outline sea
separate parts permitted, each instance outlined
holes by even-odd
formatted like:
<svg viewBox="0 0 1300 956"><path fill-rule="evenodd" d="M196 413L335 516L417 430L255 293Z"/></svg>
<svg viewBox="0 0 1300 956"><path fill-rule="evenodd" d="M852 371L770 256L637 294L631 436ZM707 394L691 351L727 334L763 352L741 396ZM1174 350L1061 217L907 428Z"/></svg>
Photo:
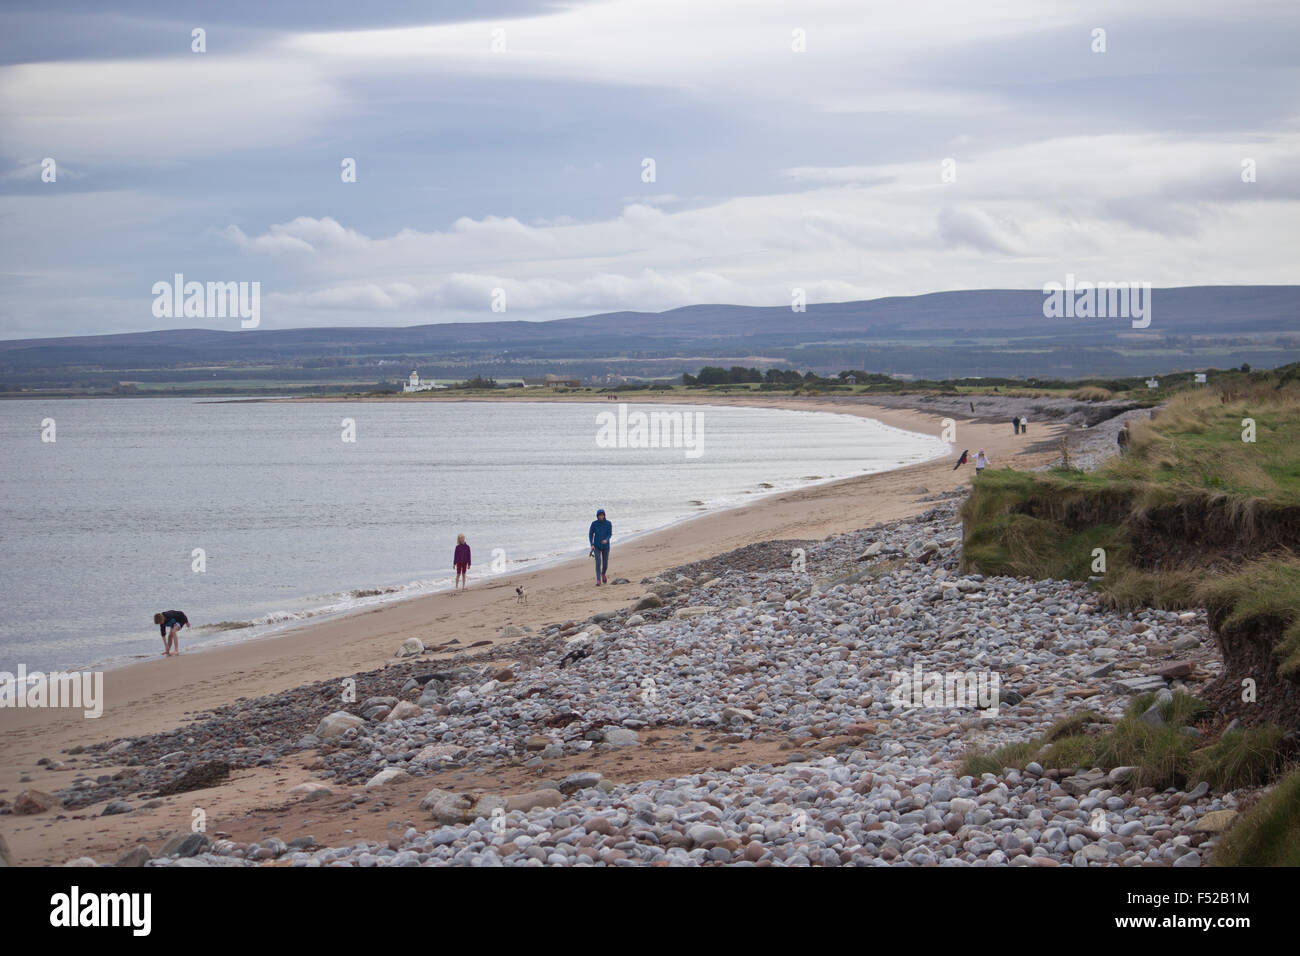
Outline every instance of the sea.
<svg viewBox="0 0 1300 956"><path fill-rule="evenodd" d="M654 405L607 402L259 402L172 398L0 401L0 672L106 668L162 653L154 612L183 609L193 624L181 634L184 653L276 633L319 618L450 588L457 534L464 534L473 551L470 585L587 553L587 528L601 507L614 526L610 579L618 576L619 550L635 548L638 535L677 524L684 541L696 533L688 519L800 487L913 464L949 453L946 442L852 415L743 407ZM686 418L661 428L655 448L643 423L655 412L681 411Z"/></svg>

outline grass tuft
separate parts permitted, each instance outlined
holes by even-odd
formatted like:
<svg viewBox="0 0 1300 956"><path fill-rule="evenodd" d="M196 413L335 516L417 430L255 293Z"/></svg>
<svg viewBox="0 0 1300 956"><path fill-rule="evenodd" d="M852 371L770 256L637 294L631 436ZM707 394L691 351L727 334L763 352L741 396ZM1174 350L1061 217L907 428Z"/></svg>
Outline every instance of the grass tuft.
<svg viewBox="0 0 1300 956"><path fill-rule="evenodd" d="M1279 672L1283 677L1300 678L1300 556L1258 558L1232 575L1209 578L1197 589L1197 597L1206 603L1213 615L1218 614L1222 616L1219 626L1223 631L1241 628L1252 620L1273 619L1280 625L1281 635L1275 646Z"/></svg>
<svg viewBox="0 0 1300 956"><path fill-rule="evenodd" d="M1212 866L1300 866L1300 769L1284 777L1267 795L1240 817L1220 840L1212 852L1209 861Z"/></svg>

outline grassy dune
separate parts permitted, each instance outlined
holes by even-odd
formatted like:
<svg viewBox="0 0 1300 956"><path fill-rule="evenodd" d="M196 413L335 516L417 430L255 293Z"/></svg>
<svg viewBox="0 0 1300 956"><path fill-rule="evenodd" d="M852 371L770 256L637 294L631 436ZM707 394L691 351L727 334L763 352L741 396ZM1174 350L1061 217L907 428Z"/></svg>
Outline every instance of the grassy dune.
<svg viewBox="0 0 1300 956"><path fill-rule="evenodd" d="M1132 425L1129 453L1089 473L1064 468L1034 474L987 469L964 506L964 568L981 573L1092 580L1104 599L1120 610L1144 605L1172 609L1205 606L1225 660L1225 675L1205 690L1205 702L1177 694L1157 727L1139 718L1153 701L1137 698L1121 720L1106 728L1075 715L1051 734L967 759L970 772L1037 762L1060 769L1136 767L1135 781L1160 788L1204 781L1224 790L1265 784L1291 765L1300 712L1300 372L1294 365L1274 372L1229 377L1212 387L1178 393L1149 421ZM1225 841L1219 862L1265 864L1276 859L1293 859L1300 842L1300 817L1294 805L1300 784L1291 776L1241 824L1241 835ZM1180 729L1198 723L1217 727L1216 716L1241 718L1236 729L1203 742ZM1240 691L1244 681L1258 686L1258 697L1248 700Z"/></svg>

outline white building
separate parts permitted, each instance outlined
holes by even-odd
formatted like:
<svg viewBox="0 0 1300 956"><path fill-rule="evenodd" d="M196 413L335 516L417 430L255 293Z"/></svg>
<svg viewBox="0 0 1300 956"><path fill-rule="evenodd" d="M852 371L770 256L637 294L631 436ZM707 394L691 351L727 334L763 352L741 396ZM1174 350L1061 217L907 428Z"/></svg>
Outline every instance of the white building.
<svg viewBox="0 0 1300 956"><path fill-rule="evenodd" d="M418 370L413 370L410 374L408 382L403 388L403 393L408 393L438 389L445 389L447 386L436 384L432 382L422 382L419 375Z"/></svg>

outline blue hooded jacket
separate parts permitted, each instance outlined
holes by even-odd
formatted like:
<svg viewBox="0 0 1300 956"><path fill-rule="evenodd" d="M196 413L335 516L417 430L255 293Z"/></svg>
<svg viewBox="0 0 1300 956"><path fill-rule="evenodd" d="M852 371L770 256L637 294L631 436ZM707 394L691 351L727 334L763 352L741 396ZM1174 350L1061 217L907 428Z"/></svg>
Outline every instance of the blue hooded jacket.
<svg viewBox="0 0 1300 956"><path fill-rule="evenodd" d="M612 535L612 523L607 519L597 519L592 522L589 528L589 541L592 546L605 550L609 548Z"/></svg>

